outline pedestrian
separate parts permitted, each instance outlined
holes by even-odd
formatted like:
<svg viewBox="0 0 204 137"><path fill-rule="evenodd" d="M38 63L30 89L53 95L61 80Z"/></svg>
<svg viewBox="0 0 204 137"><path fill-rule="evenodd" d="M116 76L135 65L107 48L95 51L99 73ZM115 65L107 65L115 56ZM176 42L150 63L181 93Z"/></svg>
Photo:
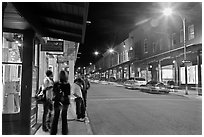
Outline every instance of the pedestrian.
<svg viewBox="0 0 204 137"><path fill-rule="evenodd" d="M67 135L68 133L67 113L69 104L70 104L70 95L71 89L70 85L68 81L68 76L66 72L64 71L60 71L59 77L59 81L54 83L53 91L54 93L53 102L54 100L54 116L53 120L50 134L52 135L56 135L57 134L58 124L59 116L61 111L62 125L62 133L63 135Z"/></svg>
<svg viewBox="0 0 204 137"><path fill-rule="evenodd" d="M74 80L73 89L73 94L76 98L75 97L76 106L76 110L77 120L82 121L84 121L85 115L85 109L84 102L83 98L82 93L83 80L81 78L77 78Z"/></svg>
<svg viewBox="0 0 204 137"><path fill-rule="evenodd" d="M85 110L87 106L87 92L90 87L90 84L88 80L87 75L83 76L82 75L83 82L83 86L82 95L84 100Z"/></svg>
<svg viewBox="0 0 204 137"><path fill-rule="evenodd" d="M53 90L52 92L54 82L53 81L53 74L51 70L47 70L46 73L46 77L44 79L42 86L42 91L44 92L45 96L43 103L43 113L42 126L42 130L46 132L48 132L50 128L51 121L53 108L52 97L53 99Z"/></svg>

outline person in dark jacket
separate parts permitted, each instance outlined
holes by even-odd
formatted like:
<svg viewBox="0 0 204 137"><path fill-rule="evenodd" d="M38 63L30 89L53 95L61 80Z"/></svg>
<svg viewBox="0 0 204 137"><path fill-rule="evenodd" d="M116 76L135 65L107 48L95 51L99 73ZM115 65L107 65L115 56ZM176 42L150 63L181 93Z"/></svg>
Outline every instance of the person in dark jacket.
<svg viewBox="0 0 204 137"><path fill-rule="evenodd" d="M74 80L73 87L73 94L76 98L75 97L76 106L76 110L77 120L82 121L86 120L85 119L85 109L83 97L82 92L83 80L81 78L77 78Z"/></svg>
<svg viewBox="0 0 204 137"><path fill-rule="evenodd" d="M85 110L87 106L87 92L90 87L90 84L88 80L87 75L83 76L82 77L83 82L82 95L83 95Z"/></svg>
<svg viewBox="0 0 204 137"><path fill-rule="evenodd" d="M59 81L54 83L53 89L54 95L53 102L54 100L54 117L52 123L51 131L50 133L51 135L55 135L57 134L58 122L59 117L60 113L61 110L62 125L62 133L63 135L67 135L68 133L67 113L69 104L70 104L69 95L70 97L70 89L71 91L70 84L68 82L68 77L65 71L61 71L59 75Z"/></svg>

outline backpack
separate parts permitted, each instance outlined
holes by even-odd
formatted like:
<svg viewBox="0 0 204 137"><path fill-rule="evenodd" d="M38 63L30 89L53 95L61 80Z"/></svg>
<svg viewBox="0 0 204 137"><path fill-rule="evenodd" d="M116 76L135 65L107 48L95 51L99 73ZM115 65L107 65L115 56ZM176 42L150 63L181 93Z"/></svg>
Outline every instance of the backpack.
<svg viewBox="0 0 204 137"><path fill-rule="evenodd" d="M35 97L37 101L41 102L46 100L46 91L44 90L42 90L42 86L41 85L38 91L37 90Z"/></svg>
<svg viewBox="0 0 204 137"><path fill-rule="evenodd" d="M58 87L59 85L59 102L63 104L63 103L65 100L64 96L64 92L61 90L60 85L59 83Z"/></svg>
<svg viewBox="0 0 204 137"><path fill-rule="evenodd" d="M59 105L69 104L70 103L69 100L68 96L66 97L64 92L62 91L61 87L62 83L58 82L56 84L55 82L54 88L56 85L56 88L54 92L55 92L53 100L54 101L57 103L59 103Z"/></svg>

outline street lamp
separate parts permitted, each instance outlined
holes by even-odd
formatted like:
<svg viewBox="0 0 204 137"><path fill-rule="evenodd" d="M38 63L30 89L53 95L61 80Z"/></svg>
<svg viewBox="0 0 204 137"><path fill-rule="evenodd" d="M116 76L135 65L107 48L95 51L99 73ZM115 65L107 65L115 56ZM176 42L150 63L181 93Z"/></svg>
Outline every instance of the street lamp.
<svg viewBox="0 0 204 137"><path fill-rule="evenodd" d="M186 61L187 63L186 58L186 46L185 31L185 19L182 15L181 17L181 14L177 13L176 15L178 15L182 21L183 31L183 40L184 54L184 61L183 61L185 68L185 94L188 95L188 91L187 80L187 66ZM166 8L165 10L164 8L163 14L167 16L171 15L173 13L171 8Z"/></svg>
<svg viewBox="0 0 204 137"><path fill-rule="evenodd" d="M95 50L94 55L98 56L100 54L98 53L100 52L96 51Z"/></svg>
<svg viewBox="0 0 204 137"><path fill-rule="evenodd" d="M113 53L117 53L118 55L118 65L119 63L119 53L112 48L111 48L107 50L109 51L108 52L112 54Z"/></svg>

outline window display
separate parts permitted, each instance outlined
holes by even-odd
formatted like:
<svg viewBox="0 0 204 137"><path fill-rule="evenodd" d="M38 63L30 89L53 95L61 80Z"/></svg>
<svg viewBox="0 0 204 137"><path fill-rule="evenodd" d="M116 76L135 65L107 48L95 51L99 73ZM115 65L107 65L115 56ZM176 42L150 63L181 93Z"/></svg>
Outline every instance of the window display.
<svg viewBox="0 0 204 137"><path fill-rule="evenodd" d="M21 88L22 68L22 60L23 40L23 35L21 34L13 33L9 33L3 32L3 36L2 55L2 75L3 95L3 113L19 113L20 111L20 98Z"/></svg>
<svg viewBox="0 0 204 137"><path fill-rule="evenodd" d="M198 65L195 65L191 66L187 66L187 83L190 84L198 84ZM185 67L180 67L180 76L181 84L185 84Z"/></svg>

